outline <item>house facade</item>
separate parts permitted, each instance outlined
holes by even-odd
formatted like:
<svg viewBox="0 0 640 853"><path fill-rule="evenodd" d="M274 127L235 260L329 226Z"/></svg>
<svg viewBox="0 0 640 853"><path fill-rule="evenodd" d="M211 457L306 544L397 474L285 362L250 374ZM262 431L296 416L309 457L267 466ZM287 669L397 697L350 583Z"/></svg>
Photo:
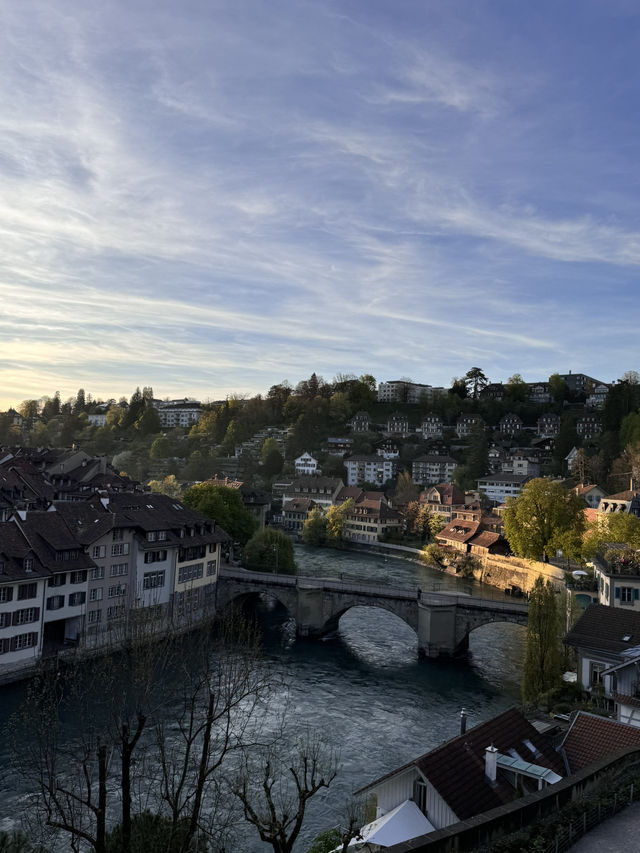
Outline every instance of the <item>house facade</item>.
<svg viewBox="0 0 640 853"><path fill-rule="evenodd" d="M318 460L314 458L311 454L305 451L301 456L297 457L294 461L295 472L297 476L321 474L321 470L319 467Z"/></svg>
<svg viewBox="0 0 640 853"><path fill-rule="evenodd" d="M521 492L524 485L530 478L526 476L513 474L492 474L485 477L478 479L477 484L478 491L484 493L491 500L500 503L504 503L509 497L517 497Z"/></svg>
<svg viewBox="0 0 640 853"><path fill-rule="evenodd" d="M412 476L413 482L422 485L426 485L440 483L450 483L458 463L449 456L444 456L429 454L420 456L413 461L412 466Z"/></svg>
<svg viewBox="0 0 640 853"><path fill-rule="evenodd" d="M354 455L343 460L346 471L346 482L348 486L360 486L366 483L381 485L394 477L397 469L397 461L393 459L387 459L383 456L375 454L376 455Z"/></svg>

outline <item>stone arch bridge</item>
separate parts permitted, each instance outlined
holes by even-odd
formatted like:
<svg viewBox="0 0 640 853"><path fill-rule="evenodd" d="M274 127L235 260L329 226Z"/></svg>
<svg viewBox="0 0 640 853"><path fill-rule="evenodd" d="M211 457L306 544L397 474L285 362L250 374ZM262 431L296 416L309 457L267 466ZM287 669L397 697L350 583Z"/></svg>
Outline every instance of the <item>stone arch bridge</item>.
<svg viewBox="0 0 640 853"><path fill-rule="evenodd" d="M336 630L341 616L354 606L372 606L389 610L408 624L417 633L419 652L428 657L457 654L467 649L471 631L483 625L495 622L510 622L526 626L528 604L507 600L480 599L469 595L421 591L416 588L394 587L355 581L274 574L225 567L220 570L217 585L217 608L222 609L229 605L265 593L277 599L295 621L297 637L317 638Z"/></svg>

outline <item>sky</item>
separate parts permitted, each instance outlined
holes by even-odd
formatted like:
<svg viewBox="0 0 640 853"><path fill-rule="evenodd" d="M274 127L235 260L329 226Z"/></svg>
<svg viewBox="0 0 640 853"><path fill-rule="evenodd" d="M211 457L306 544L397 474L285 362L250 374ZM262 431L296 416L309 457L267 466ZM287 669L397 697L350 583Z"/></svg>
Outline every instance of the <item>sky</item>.
<svg viewBox="0 0 640 853"><path fill-rule="evenodd" d="M60 391L64 400L82 387L96 398L130 396L136 386L151 385L156 396L217 400L234 393L254 395L285 379L294 384L314 372L329 380L339 373L373 374L379 382L404 377L440 387L478 365L493 382L518 372L529 382L572 370L609 382L640 366L640 5L634 0L535 0L216 0L0 0L0 408Z"/></svg>

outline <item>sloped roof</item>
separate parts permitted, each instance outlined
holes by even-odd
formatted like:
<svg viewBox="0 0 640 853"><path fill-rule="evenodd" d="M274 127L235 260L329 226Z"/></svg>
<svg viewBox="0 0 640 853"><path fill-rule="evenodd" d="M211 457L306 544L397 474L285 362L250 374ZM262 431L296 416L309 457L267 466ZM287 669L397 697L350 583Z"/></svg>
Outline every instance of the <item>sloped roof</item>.
<svg viewBox="0 0 640 853"><path fill-rule="evenodd" d="M640 728L628 725L606 718L580 711L575 717L560 747L566 757L571 773L576 773L593 763L616 753L623 749L634 746L640 747Z"/></svg>
<svg viewBox="0 0 640 853"><path fill-rule="evenodd" d="M574 647L591 648L618 654L634 645L640 644L640 612L636 612L622 608L598 604L592 604L584 612L565 637L565 643ZM629 639L623 640L626 635Z"/></svg>
<svg viewBox="0 0 640 853"><path fill-rule="evenodd" d="M485 750L492 745L503 755L510 755L552 770L561 775L566 775L564 763L547 738L536 730L515 707L450 740L428 753L379 779L357 792L361 793L412 767L416 767L430 782L460 820L465 820L479 813L499 806L514 799L516 794L512 786L500 780L500 773L495 784L490 784L485 775Z"/></svg>
<svg viewBox="0 0 640 853"><path fill-rule="evenodd" d="M501 535L495 532L484 530L472 538L470 544L474 546L489 548L501 539Z"/></svg>
<svg viewBox="0 0 640 853"><path fill-rule="evenodd" d="M451 541L466 542L476 534L480 525L479 521L473 521L461 519L454 519L448 524L438 533L436 538L440 538Z"/></svg>

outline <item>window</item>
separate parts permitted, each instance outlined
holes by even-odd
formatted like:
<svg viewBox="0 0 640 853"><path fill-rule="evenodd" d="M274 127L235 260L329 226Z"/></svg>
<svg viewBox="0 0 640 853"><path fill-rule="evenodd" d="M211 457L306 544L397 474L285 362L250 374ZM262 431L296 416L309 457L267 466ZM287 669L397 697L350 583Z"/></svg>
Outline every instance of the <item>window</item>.
<svg viewBox="0 0 640 853"><path fill-rule="evenodd" d="M11 651L18 651L27 648L33 647L37 645L38 635L37 633L28 633L15 636L11 639Z"/></svg>
<svg viewBox="0 0 640 853"><path fill-rule="evenodd" d="M202 578L203 574L204 564L202 563L192 565L180 568L178 575L178 584L199 578Z"/></svg>
<svg viewBox="0 0 640 853"><path fill-rule="evenodd" d="M114 542L123 540L124 533L124 529L114 529L113 532L112 538Z"/></svg>
<svg viewBox="0 0 640 853"><path fill-rule="evenodd" d="M13 625L20 625L30 623L35 621L39 618L40 610L41 609L33 607L15 611L13 614Z"/></svg>
<svg viewBox="0 0 640 853"><path fill-rule="evenodd" d="M107 608L107 620L111 620L119 618L124 614L124 605L115 605Z"/></svg>
<svg viewBox="0 0 640 853"><path fill-rule="evenodd" d="M24 600L36 597L37 593L37 583L30 583L28 584L20 584L18 587L18 591L17 600Z"/></svg>
<svg viewBox="0 0 640 853"><path fill-rule="evenodd" d="M105 575L105 570L104 566L100 566L92 569L90 575L91 580L96 580L103 579Z"/></svg>
<svg viewBox="0 0 640 853"><path fill-rule="evenodd" d="M32 572L33 570L33 558L25 558L23 562L23 567L26 572Z"/></svg>
<svg viewBox="0 0 640 853"><path fill-rule="evenodd" d="M167 558L167 550L159 550L157 551L149 551L145 553L144 560L146 564L157 562L164 562Z"/></svg>
<svg viewBox="0 0 640 853"><path fill-rule="evenodd" d="M55 595L47 598L46 605L46 609L50 611L60 609L64 607L65 599L65 595Z"/></svg>
<svg viewBox="0 0 640 853"><path fill-rule="evenodd" d="M215 575L216 571L216 566L217 562L216 560L212 560L207 562L207 576L210 576Z"/></svg>
<svg viewBox="0 0 640 853"><path fill-rule="evenodd" d="M11 623L11 613L0 613L0 628L8 627Z"/></svg>
<svg viewBox="0 0 640 853"><path fill-rule="evenodd" d="M615 598L620 600L621 603L626 604L631 604L639 598L639 590L632 587L615 587Z"/></svg>
<svg viewBox="0 0 640 853"><path fill-rule="evenodd" d="M127 589L126 585L116 585L108 587L108 598L121 597L125 595Z"/></svg>
<svg viewBox="0 0 640 853"><path fill-rule="evenodd" d="M128 563L121 563L117 564L111 564L110 577L126 576L128 573Z"/></svg>
<svg viewBox="0 0 640 853"><path fill-rule="evenodd" d="M92 558L104 558L106 555L106 545L97 545L93 546L92 553Z"/></svg>
<svg viewBox="0 0 640 853"><path fill-rule="evenodd" d="M54 575L48 579L48 587L59 587L65 585L66 581L66 573L59 573Z"/></svg>
<svg viewBox="0 0 640 853"><path fill-rule="evenodd" d="M102 611L100 610L92 610L88 612L88 624L95 624L101 622L101 617Z"/></svg>
<svg viewBox="0 0 640 853"><path fill-rule="evenodd" d="M70 572L70 584L76 584L86 582L87 578L87 570L81 570L77 571Z"/></svg>
<svg viewBox="0 0 640 853"><path fill-rule="evenodd" d="M117 544L113 544L111 548L111 556L120 556L129 554L129 543L119 543Z"/></svg>
<svg viewBox="0 0 640 853"><path fill-rule="evenodd" d="M90 601L98 601L102 600L103 596L103 588L95 588L90 591L89 598Z"/></svg>
<svg viewBox="0 0 640 853"><path fill-rule="evenodd" d="M157 541L158 536L158 532L156 531L148 531L146 535L146 538L148 542L153 542Z"/></svg>
<svg viewBox="0 0 640 853"><path fill-rule="evenodd" d="M5 602L9 602L13 600L13 587L0 587L0 603Z"/></svg>
<svg viewBox="0 0 640 853"><path fill-rule="evenodd" d="M165 570L160 571L150 572L144 574L143 581L143 589L147 590L162 587L165 585Z"/></svg>
<svg viewBox="0 0 640 853"><path fill-rule="evenodd" d="M157 537L158 541L165 541L167 538L167 531L163 530L161 530L157 532Z"/></svg>
<svg viewBox="0 0 640 853"><path fill-rule="evenodd" d="M84 604L86 600L86 594L83 590L82 592L76 592L69 595L69 606L78 606Z"/></svg>
<svg viewBox="0 0 640 853"><path fill-rule="evenodd" d="M590 668L589 681L592 686L598 685L602 683L602 673L606 667L604 663L601 663L592 661L590 664Z"/></svg>

